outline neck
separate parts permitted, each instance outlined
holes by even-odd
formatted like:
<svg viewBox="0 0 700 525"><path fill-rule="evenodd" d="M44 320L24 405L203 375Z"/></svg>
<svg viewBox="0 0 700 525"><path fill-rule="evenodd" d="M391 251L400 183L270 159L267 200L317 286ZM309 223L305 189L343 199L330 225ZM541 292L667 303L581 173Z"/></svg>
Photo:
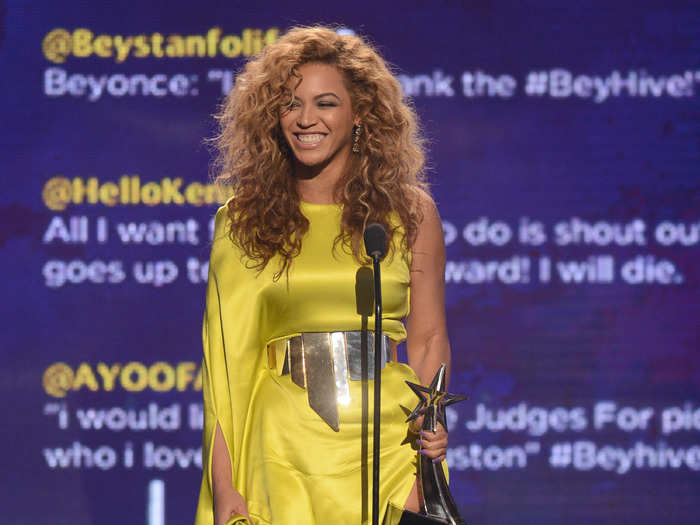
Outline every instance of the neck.
<svg viewBox="0 0 700 525"><path fill-rule="evenodd" d="M299 196L301 201L314 204L333 204L337 202L334 195L335 184L331 185L319 187L318 184L308 187L300 182L298 185Z"/></svg>

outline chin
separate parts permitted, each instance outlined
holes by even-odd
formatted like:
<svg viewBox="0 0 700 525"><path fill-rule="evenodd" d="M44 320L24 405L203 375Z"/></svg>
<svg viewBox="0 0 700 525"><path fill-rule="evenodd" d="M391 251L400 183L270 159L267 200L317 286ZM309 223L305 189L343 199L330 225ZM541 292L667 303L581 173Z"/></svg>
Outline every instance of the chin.
<svg viewBox="0 0 700 525"><path fill-rule="evenodd" d="M324 155L310 155L306 152L301 152L301 154L295 154L296 161L301 164L308 167L314 167L322 165L326 163L330 160Z"/></svg>

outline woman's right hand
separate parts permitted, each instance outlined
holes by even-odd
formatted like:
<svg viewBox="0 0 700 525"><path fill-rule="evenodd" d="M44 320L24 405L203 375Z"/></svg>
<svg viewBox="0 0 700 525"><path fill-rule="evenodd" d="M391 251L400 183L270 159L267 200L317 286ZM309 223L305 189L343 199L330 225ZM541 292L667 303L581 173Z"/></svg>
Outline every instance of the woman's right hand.
<svg viewBox="0 0 700 525"><path fill-rule="evenodd" d="M246 502L240 493L234 490L233 490L225 497L224 501L217 501L215 507L215 525L224 525L232 518L238 515L241 515L247 518L251 525L254 524L253 523L248 513Z"/></svg>
<svg viewBox="0 0 700 525"><path fill-rule="evenodd" d="M233 518L237 516L244 516L251 525L254 525L248 513L246 502L242 495L233 488L230 457L221 428L217 422L212 455L212 486L214 505L214 525L225 525Z"/></svg>

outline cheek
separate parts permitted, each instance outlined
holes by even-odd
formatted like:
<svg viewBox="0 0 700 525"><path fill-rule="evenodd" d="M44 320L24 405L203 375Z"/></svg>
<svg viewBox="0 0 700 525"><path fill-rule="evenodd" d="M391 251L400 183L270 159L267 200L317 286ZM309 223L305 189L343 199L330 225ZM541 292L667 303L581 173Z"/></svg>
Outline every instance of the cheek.
<svg viewBox="0 0 700 525"><path fill-rule="evenodd" d="M281 116L279 122L280 127L284 133L285 132L288 126L290 121L290 117L289 113L286 114Z"/></svg>
<svg viewBox="0 0 700 525"><path fill-rule="evenodd" d="M280 123L281 136L288 142L290 141L293 135L289 129L290 125L289 126L289 122L285 122L285 120L281 118Z"/></svg>
<svg viewBox="0 0 700 525"><path fill-rule="evenodd" d="M279 113L279 122L283 129L286 127L288 127L296 121L298 111L294 109L285 108L287 109L282 109Z"/></svg>
<svg viewBox="0 0 700 525"><path fill-rule="evenodd" d="M352 130L353 125L352 120L348 119L346 115L336 115L329 123L337 133L338 135L346 138L351 136Z"/></svg>

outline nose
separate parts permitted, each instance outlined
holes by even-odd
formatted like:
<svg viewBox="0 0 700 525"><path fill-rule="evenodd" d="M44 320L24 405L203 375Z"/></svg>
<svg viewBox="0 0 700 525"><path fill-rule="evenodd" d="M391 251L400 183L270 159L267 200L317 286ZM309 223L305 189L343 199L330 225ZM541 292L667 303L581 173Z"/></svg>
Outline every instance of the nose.
<svg viewBox="0 0 700 525"><path fill-rule="evenodd" d="M316 117L313 106L306 104L301 107L297 119L297 123L298 127L303 128L308 128L312 126L316 123Z"/></svg>

